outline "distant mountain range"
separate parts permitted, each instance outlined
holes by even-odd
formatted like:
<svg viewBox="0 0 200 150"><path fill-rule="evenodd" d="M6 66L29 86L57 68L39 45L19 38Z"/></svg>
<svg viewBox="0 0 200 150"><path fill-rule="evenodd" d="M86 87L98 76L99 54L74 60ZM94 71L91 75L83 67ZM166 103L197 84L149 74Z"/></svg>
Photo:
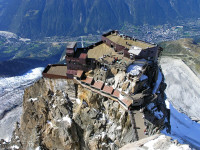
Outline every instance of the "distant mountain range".
<svg viewBox="0 0 200 150"><path fill-rule="evenodd" d="M111 29L117 29L124 25L125 23L129 23L135 25L149 24L153 25L176 22L177 19L194 18L200 17L200 0L0 0L0 30L7 30L18 34L22 36L31 38L47 36L58 36L65 35L74 36L105 31Z"/></svg>

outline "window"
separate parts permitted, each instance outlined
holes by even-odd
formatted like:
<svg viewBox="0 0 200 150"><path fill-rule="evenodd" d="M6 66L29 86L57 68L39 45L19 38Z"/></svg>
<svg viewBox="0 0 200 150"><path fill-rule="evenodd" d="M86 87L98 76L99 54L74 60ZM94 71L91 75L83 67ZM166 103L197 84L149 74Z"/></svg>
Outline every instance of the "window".
<svg viewBox="0 0 200 150"><path fill-rule="evenodd" d="M133 103L135 104L140 104L137 102L137 101Z"/></svg>
<svg viewBox="0 0 200 150"><path fill-rule="evenodd" d="M114 47L112 42L111 44L111 48L113 48Z"/></svg>

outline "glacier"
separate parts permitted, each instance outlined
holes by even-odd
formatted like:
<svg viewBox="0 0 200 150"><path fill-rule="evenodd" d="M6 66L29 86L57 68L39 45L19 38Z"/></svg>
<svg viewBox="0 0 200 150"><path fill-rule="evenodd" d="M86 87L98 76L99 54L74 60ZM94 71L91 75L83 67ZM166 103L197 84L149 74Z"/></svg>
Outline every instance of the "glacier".
<svg viewBox="0 0 200 150"><path fill-rule="evenodd" d="M24 91L25 88L31 85L36 81L42 77L42 72L44 69L43 67L39 67L39 68L32 69L28 72L20 76L10 77L5 78L3 77L0 78L0 104L1 102L0 109L0 139L4 138L5 139L9 141L12 134L12 132L14 128L14 124L15 122L20 120L20 118L22 110L22 102Z"/></svg>
<svg viewBox="0 0 200 150"><path fill-rule="evenodd" d="M162 57L160 63L165 80L165 83L167 83L167 87L165 91L166 95L166 105L170 110L170 118L171 130L171 134L165 132L167 131L163 131L166 135L170 136L174 139L177 139L179 142L189 144L193 147L197 149L200 149L200 111L199 107L200 105L200 80L194 73L181 59L177 59L169 57Z"/></svg>

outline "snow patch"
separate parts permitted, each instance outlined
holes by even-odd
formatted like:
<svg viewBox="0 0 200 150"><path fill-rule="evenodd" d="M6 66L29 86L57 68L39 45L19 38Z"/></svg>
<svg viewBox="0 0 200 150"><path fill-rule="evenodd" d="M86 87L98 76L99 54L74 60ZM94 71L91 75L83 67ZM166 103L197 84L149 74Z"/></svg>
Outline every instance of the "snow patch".
<svg viewBox="0 0 200 150"><path fill-rule="evenodd" d="M4 139L6 142L10 142L11 141L11 137L8 137Z"/></svg>
<svg viewBox="0 0 200 150"><path fill-rule="evenodd" d="M98 139L102 136L99 134L94 136L96 137L94 138Z"/></svg>
<svg viewBox="0 0 200 150"><path fill-rule="evenodd" d="M170 144L169 150L191 150L191 148L187 145L181 145L179 148L177 145L173 144L171 146Z"/></svg>
<svg viewBox="0 0 200 150"><path fill-rule="evenodd" d="M119 126L115 129L117 130L121 130L122 128L123 127Z"/></svg>
<svg viewBox="0 0 200 150"><path fill-rule="evenodd" d="M162 141L166 141L167 139L165 135L160 135L159 137L144 144L145 147L149 150L153 150L158 148L158 144L164 142ZM191 150L191 148L187 145L177 145L173 143L169 143L167 150Z"/></svg>
<svg viewBox="0 0 200 150"><path fill-rule="evenodd" d="M2 144L6 144L5 140Z"/></svg>
<svg viewBox="0 0 200 150"><path fill-rule="evenodd" d="M91 108L96 112L98 112L95 108Z"/></svg>
<svg viewBox="0 0 200 150"><path fill-rule="evenodd" d="M129 73L134 76L139 75L139 74L142 70L142 66L144 65L137 64L133 64L129 66L127 70L127 73Z"/></svg>
<svg viewBox="0 0 200 150"><path fill-rule="evenodd" d="M80 104L81 102L81 100L77 98L76 100L77 104Z"/></svg>
<svg viewBox="0 0 200 150"><path fill-rule="evenodd" d="M44 69L43 67L41 67L33 69L24 75L24 78L29 80L34 79L40 77L42 77L42 73Z"/></svg>
<svg viewBox="0 0 200 150"><path fill-rule="evenodd" d="M120 94L119 97L120 100L123 100L124 98L124 96Z"/></svg>
<svg viewBox="0 0 200 150"><path fill-rule="evenodd" d="M106 120L105 113L102 113L102 118L101 116L100 120Z"/></svg>
<svg viewBox="0 0 200 150"><path fill-rule="evenodd" d="M14 145L10 147L12 150L17 149L19 149L19 146L15 145Z"/></svg>
<svg viewBox="0 0 200 150"><path fill-rule="evenodd" d="M50 125L51 129L53 126L52 122L48 120L47 119L47 123Z"/></svg>
<svg viewBox="0 0 200 150"><path fill-rule="evenodd" d="M102 132L102 139L104 139L106 135L106 132Z"/></svg>
<svg viewBox="0 0 200 150"><path fill-rule="evenodd" d="M110 125L108 124L113 124L113 121L111 120L107 120L107 124Z"/></svg>
<svg viewBox="0 0 200 150"><path fill-rule="evenodd" d="M34 150L41 150L41 147L39 146Z"/></svg>
<svg viewBox="0 0 200 150"><path fill-rule="evenodd" d="M34 102L38 100L38 98L30 98L29 101L33 101Z"/></svg>
<svg viewBox="0 0 200 150"><path fill-rule="evenodd" d="M162 135L160 136L156 139L150 141L144 144L144 146L148 147L150 150L154 150L154 144L158 143L159 140L165 139L165 135Z"/></svg>
<svg viewBox="0 0 200 150"><path fill-rule="evenodd" d="M72 122L71 118L67 115L68 116L63 117L63 121L67 121L71 126Z"/></svg>
<svg viewBox="0 0 200 150"><path fill-rule="evenodd" d="M168 100L165 100L166 108L169 109L170 109L170 104Z"/></svg>
<svg viewBox="0 0 200 150"><path fill-rule="evenodd" d="M102 145L106 145L105 141L104 143L103 141Z"/></svg>

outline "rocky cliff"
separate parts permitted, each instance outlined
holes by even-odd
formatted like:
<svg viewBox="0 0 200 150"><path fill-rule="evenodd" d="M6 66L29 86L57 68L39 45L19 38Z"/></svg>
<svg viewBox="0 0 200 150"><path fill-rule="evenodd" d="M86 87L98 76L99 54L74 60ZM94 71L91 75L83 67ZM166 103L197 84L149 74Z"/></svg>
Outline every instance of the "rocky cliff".
<svg viewBox="0 0 200 150"><path fill-rule="evenodd" d="M104 97L78 85L74 84L73 80L51 79L43 78L25 90L23 102L23 112L20 123L16 123L16 128L13 134L12 140L8 143L2 140L0 143L0 147L4 149L10 148L11 149L24 149L28 150L37 149L55 149L59 150L68 149L117 149L131 142L156 134L162 129L167 126L168 114L164 101L164 92L165 86L164 82L161 82L159 92L145 99L146 103L141 108L134 108L134 110L125 110L119 103Z"/></svg>
<svg viewBox="0 0 200 150"><path fill-rule="evenodd" d="M107 100L100 96L85 89L79 88L79 96L85 98L85 102L74 98L76 94L74 91L76 87L73 82L65 80L60 80L42 79L25 90L23 105L23 112L20 124L17 123L15 132L13 133L13 137L11 143L1 147L13 147L21 149L72 149L115 149L135 140L133 134L133 130L131 127L131 122L127 113L118 103L111 100Z"/></svg>

